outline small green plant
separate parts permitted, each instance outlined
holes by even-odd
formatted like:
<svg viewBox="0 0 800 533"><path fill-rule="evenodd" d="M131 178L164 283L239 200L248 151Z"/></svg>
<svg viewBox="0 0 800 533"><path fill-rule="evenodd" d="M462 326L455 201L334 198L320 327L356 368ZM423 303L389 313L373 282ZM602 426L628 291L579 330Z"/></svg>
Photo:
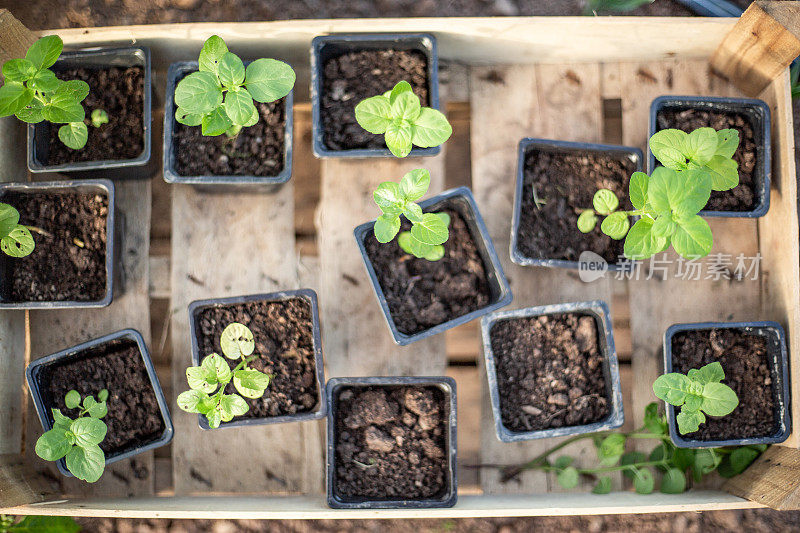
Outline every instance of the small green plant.
<svg viewBox="0 0 800 533"><path fill-rule="evenodd" d="M791 95L793 100L800 98L800 59L796 59L792 65L790 71L790 77Z"/></svg>
<svg viewBox="0 0 800 533"><path fill-rule="evenodd" d="M725 377L723 369L719 362L714 362L697 369L689 370L688 374L670 373L659 376L653 384L654 393L660 399L681 409L676 418L679 433L684 434L698 431L700 425L706 421L705 415L721 417L730 414L737 406L739 402L735 391L721 382Z"/></svg>
<svg viewBox="0 0 800 533"><path fill-rule="evenodd" d="M443 113L435 109L421 106L419 97L413 93L411 85L405 81L400 81L392 90L380 95L368 98L357 104L355 108L355 117L361 127L373 134L383 134L387 146L393 155L400 158L406 157L411 151L413 145L424 148L434 147L444 143L452 135L452 128Z"/></svg>
<svg viewBox="0 0 800 533"><path fill-rule="evenodd" d="M97 394L97 400L91 395L85 397L82 403L80 393L71 389L65 396L65 404L68 409L79 409L78 417L74 420L61 413L59 409L52 409L54 423L52 429L44 433L36 442L35 451L38 456L47 461L55 461L65 457L66 467L76 478L92 483L97 481L102 475L105 465L105 456L99 445L105 438L108 426L100 419L107 415L107 401L109 393L105 388Z"/></svg>
<svg viewBox="0 0 800 533"><path fill-rule="evenodd" d="M217 428L221 422L228 422L235 416L244 415L250 408L241 396L253 399L260 398L264 393L271 379L270 375L248 367L248 363L258 356L252 356L255 346L253 333L243 324L234 322L228 325L223 331L220 338L220 343L224 356L233 360L242 359L232 371L227 361L216 353L206 356L199 366L187 368L186 375L190 390L181 393L177 399L178 406L184 411L201 414L206 417L211 428ZM225 387L232 381L239 394L225 394Z"/></svg>
<svg viewBox="0 0 800 533"><path fill-rule="evenodd" d="M682 493L687 489L689 480L699 483L705 475L717 470L721 477L730 478L743 472L768 446L762 445L701 449L676 448L669 437L666 417L660 413L656 403L650 403L644 410L643 426L632 432L614 432L608 431L573 436L562 441L531 460L521 464L500 467L502 482L510 481L526 470L537 470L555 473L558 483L565 489L575 488L582 479L594 482L594 494L608 494L612 489L612 478L606 474L618 471L633 482L634 490L641 494L653 493L657 484L662 493L673 494ZM596 447L599 466L588 468L574 466L575 459L570 456L561 456L551 461L552 455L571 444L590 438ZM640 451L626 451L626 444L641 440L654 440L659 443L647 454Z"/></svg>
<svg viewBox="0 0 800 533"><path fill-rule="evenodd" d="M5 83L0 89L0 117L14 115L19 119L28 123L37 123L46 121L56 124L63 124L58 131L58 137L68 148L79 149L85 145L88 137L87 125L84 123L85 111L81 103L89 93L89 85L85 82L78 80L61 81L48 67L54 65L64 47L60 37L53 35L39 39L28 50L24 58L7 60L2 67L2 73L5 78Z"/></svg>
<svg viewBox="0 0 800 533"><path fill-rule="evenodd" d="M80 525L71 517L55 516L35 516L31 515L23 517L20 521L15 523L13 516L5 515L0 515L0 533L78 533L81 529Z"/></svg>
<svg viewBox="0 0 800 533"><path fill-rule="evenodd" d="M223 39L213 34L204 44L199 54L199 70L188 75L177 84L175 91L175 102L178 107L174 116L179 123L189 126L201 126L203 136L217 136L224 133L230 138L235 138L243 127L253 126L259 119L259 114L254 102L270 103L284 97L292 90L297 75L289 65L281 61L263 58L255 60L245 68L243 61L228 49Z"/></svg>
<svg viewBox="0 0 800 533"><path fill-rule="evenodd" d="M442 258L445 252L443 245L448 239L450 218L446 213L423 213L421 207L414 202L425 194L430 184L430 172L425 169L415 169L404 175L399 183L389 181L381 183L373 193L374 200L382 212L375 222L373 230L376 238L380 243L388 243L398 234L401 224L400 215L403 214L412 224L411 230L400 233L397 243L405 252L430 261L436 261Z"/></svg>
<svg viewBox="0 0 800 533"><path fill-rule="evenodd" d="M603 12L628 12L646 4L652 3L656 0L588 0L584 9L584 15L591 15Z"/></svg>
<svg viewBox="0 0 800 533"><path fill-rule="evenodd" d="M4 203L0 203L0 249L6 254L12 257L24 257L28 255L33 251L35 244L31 234L29 228L19 223L20 216L18 211L13 206ZM43 232L37 228L33 228L37 231Z"/></svg>
<svg viewBox="0 0 800 533"><path fill-rule="evenodd" d="M101 127L103 124L107 124L109 122L109 118L107 112L102 109L94 109L91 114L90 117L91 122L94 127L97 128Z"/></svg>
<svg viewBox="0 0 800 533"><path fill-rule="evenodd" d="M732 129L716 131L712 128L699 128L688 134L678 129L661 130L650 138L650 149L663 166L656 168L650 176L642 172L634 172L629 183L629 195L633 210L617 210L620 204L615 194L607 189L598 189L593 198L593 209L584 209L578 217L577 226L581 232L588 233L595 228L599 215L606 216L600 226L603 233L616 240L625 238L624 253L630 259L645 259L666 250L671 244L678 254L688 259L696 259L708 255L713 246L713 235L707 222L698 215L710 198L711 191L726 191L739 184L738 165L732 158L739 144L738 130ZM629 217L641 217L631 226Z"/></svg>

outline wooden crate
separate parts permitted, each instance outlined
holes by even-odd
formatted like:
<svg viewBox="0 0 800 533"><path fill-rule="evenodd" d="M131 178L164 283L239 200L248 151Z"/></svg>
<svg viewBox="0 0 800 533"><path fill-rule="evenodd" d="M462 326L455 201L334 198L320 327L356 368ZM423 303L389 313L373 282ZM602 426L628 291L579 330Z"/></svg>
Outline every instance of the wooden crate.
<svg viewBox="0 0 800 533"><path fill-rule="evenodd" d="M773 177L770 211L762 220L714 219L715 253L762 255L760 278L740 283L662 280L579 282L573 270L515 267L507 257L517 143L525 135L574 141L615 142L645 148L650 100L662 94L738 95L738 90L708 72L708 59L735 23L729 19L567 18L555 17L292 21L264 23L184 24L57 30L69 47L139 43L152 49L155 101L163 104L166 67L174 61L195 57L203 41L213 32L224 38L232 50L245 57L274 56L288 61L297 69L294 179L276 195L203 194L187 186L167 186L161 181L119 184L118 196L139 240L124 266L132 271L131 293L103 311L0 312L0 420L0 454L0 498L6 514L182 518L360 518L506 516L633 513L745 508L761 506L719 490L695 490L679 495L640 495L627 491L598 496L582 492L560 493L550 476L527 472L519 484L500 485L495 471L461 469L458 505L452 509L330 510L323 496L324 424L316 422L201 433L194 417L178 410L174 403L189 358L186 304L193 299L309 286L319 292L327 376L449 373L459 381L460 453L468 463L525 460L555 440L502 445L493 433L478 342L475 323L408 347L394 346L372 293L352 236L352 227L376 215L369 189L384 179L397 179L406 169L424 165L432 174L431 195L455 184L471 184L514 291L513 308L602 297L610 304L620 345L627 426L637 423L643 406L654 399L648 386L660 371L659 349L662 333L670 323L697 320L774 319L788 330L793 373L800 376L800 338L797 203L788 72L784 72L759 95L772 107ZM96 334L135 325L147 337L175 418L176 435L171 445L114 466L97 485L67 484L30 452L41 429L23 384L23 370L28 361ZM308 94L310 40L319 33L360 32L431 32L437 35L442 63L442 96L457 132L438 157L421 160L316 161L311 154ZM0 122L0 180L25 180L23 126L4 118ZM214 260L218 243L224 242L253 258L246 265ZM800 384L793 385L794 431L786 446L800 446ZM159 159L162 109L154 109L154 155ZM575 447L569 450L587 464L594 458L591 448ZM241 467L217 453L224 448L249 462ZM160 318L150 336L150 309Z"/></svg>

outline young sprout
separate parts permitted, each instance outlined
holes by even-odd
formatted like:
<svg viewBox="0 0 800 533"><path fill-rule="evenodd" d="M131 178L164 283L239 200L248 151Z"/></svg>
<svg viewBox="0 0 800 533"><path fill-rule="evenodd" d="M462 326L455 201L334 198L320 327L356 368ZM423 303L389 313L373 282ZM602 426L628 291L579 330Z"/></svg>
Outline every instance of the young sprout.
<svg viewBox="0 0 800 533"><path fill-rule="evenodd" d="M65 397L65 404L68 409L79 409L78 417L74 420L61 413L59 409L52 409L53 421L53 428L40 436L35 445L35 451L38 456L47 461L55 461L65 457L66 467L76 478L92 483L97 481L102 475L105 465L105 456L99 445L105 438L108 426L100 419L107 415L107 401L109 394L105 388L97 394L97 400L91 395L84 397L82 404L80 394L75 390L70 390Z"/></svg>
<svg viewBox="0 0 800 533"><path fill-rule="evenodd" d="M682 408L676 417L679 433L684 434L699 431L699 425L706 421L705 415L721 417L729 414L737 407L739 400L734 390L721 382L725 377L721 364L717 362L713 362L698 369L692 369L685 375L678 373L669 373L658 377L653 385L654 394L660 399L671 405Z"/></svg>
<svg viewBox="0 0 800 533"><path fill-rule="evenodd" d="M411 230L400 233L397 243L405 252L430 261L436 261L442 258L445 252L443 245L448 239L450 218L446 213L423 213L421 207L414 202L425 194L430 184L430 175L427 169L416 169L405 174L399 183L382 182L373 193L373 199L383 213L376 220L373 228L376 239L382 243L388 243L398 234L401 224L400 217L402 213L412 224Z"/></svg>
<svg viewBox="0 0 800 533"><path fill-rule="evenodd" d="M394 156L402 158L407 156L412 148L412 144L423 148L434 147L444 143L452 135L452 128L444 115L438 110L421 106L419 97L413 93L411 85L405 81L401 81L392 90L380 95L368 98L360 102L355 108L355 117L361 127L373 134L384 134L386 145Z"/></svg>
<svg viewBox="0 0 800 533"><path fill-rule="evenodd" d="M107 112L102 109L94 109L90 116L92 125L96 128L98 128L104 124L106 124L110 121Z"/></svg>
<svg viewBox="0 0 800 533"><path fill-rule="evenodd" d="M599 214L606 217L601 224L601 231L616 241L625 238L624 253L629 259L645 259L663 251L671 244L678 254L688 259L695 259L709 255L713 244L713 235L707 222L698 215L708 202L712 190L725 192L739 184L738 165L732 158L739 144L738 131L734 129L716 130L704 126L688 134L678 129L668 129L657 132L650 139L650 149L663 166L655 168L651 177L641 171L632 174L629 185L629 195L633 210L618 210L619 201L613 192L602 188L593 196L593 209L582 210L576 225L581 232L588 233L595 228ZM629 220L631 216L640 217L632 227Z"/></svg>
<svg viewBox="0 0 800 533"><path fill-rule="evenodd" d="M253 333L243 324L234 322L228 325L221 334L220 341L223 354L229 359L234 360L242 359L232 371L227 361L215 353L205 357L199 366L191 367L186 370L187 381L191 390L183 392L177 398L178 407L189 413L198 413L205 416L211 428L218 428L221 422L228 422L235 416L244 415L250 408L241 396L253 399L261 398L269 384L271 376L267 374L248 367L248 363L258 356L252 356L255 346ZM225 387L232 381L239 394L225 394Z"/></svg>
<svg viewBox="0 0 800 533"><path fill-rule="evenodd" d="M199 71L189 74L178 83L175 90L175 102L178 107L174 116L179 123L189 126L201 126L203 136L217 136L224 133L230 138L235 138L243 128L256 124L260 117L254 102L270 103L284 97L292 90L296 77L292 68L282 61L262 58L254 61L245 68L243 61L228 49L223 39L213 34L204 44L199 55Z"/></svg>
<svg viewBox="0 0 800 533"><path fill-rule="evenodd" d="M88 137L87 125L84 123L85 111L81 103L89 93L89 84L79 80L62 81L48 68L54 64L60 55L64 45L60 37L51 35L39 39L28 50L24 58L7 60L2 66L2 73L5 78L5 83L0 89L0 117L14 115L19 119L28 123L37 123L46 121L56 124L63 124L58 131L58 137L68 148L79 149L85 145Z"/></svg>
<svg viewBox="0 0 800 533"><path fill-rule="evenodd" d="M20 214L15 208L8 204L0 203L0 249L6 254L12 257L24 257L28 255L33 251L35 244L28 227L19 224ZM42 232L37 227L37 231Z"/></svg>

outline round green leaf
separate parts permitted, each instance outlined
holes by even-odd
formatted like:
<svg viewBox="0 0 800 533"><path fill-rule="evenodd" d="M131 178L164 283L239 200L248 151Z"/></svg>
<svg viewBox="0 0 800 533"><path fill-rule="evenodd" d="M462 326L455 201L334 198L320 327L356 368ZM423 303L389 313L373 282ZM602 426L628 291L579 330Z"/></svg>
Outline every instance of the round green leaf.
<svg viewBox="0 0 800 533"><path fill-rule="evenodd" d="M215 381L221 384L224 384L230 381L232 372L226 360L217 354L215 353L205 357L201 363L201 366L205 368L207 373L212 376L211 382Z"/></svg>
<svg viewBox="0 0 800 533"><path fill-rule="evenodd" d="M663 475L661 482L660 491L666 494L679 494L684 492L686 487L686 479L684 473L680 470L676 468L669 468Z"/></svg>
<svg viewBox="0 0 800 533"><path fill-rule="evenodd" d="M387 127L385 134L385 141L387 146L393 155L400 158L406 157L410 152L412 148L412 127L406 123L396 122L391 122Z"/></svg>
<svg viewBox="0 0 800 533"><path fill-rule="evenodd" d="M742 472L761 454L756 450L746 446L738 447L730 454L730 462L732 470L737 474Z"/></svg>
<svg viewBox="0 0 800 533"><path fill-rule="evenodd" d="M640 494L649 494L653 492L655 483L652 473L649 469L643 468L635 470L634 481L634 487L636 492Z"/></svg>
<svg viewBox="0 0 800 533"><path fill-rule="evenodd" d="M679 220L677 229L671 238L672 245L677 253L683 257L689 259L695 259L703 257L709 254L712 248L713 242L713 236L710 228L707 222L701 216L696 215L688 219Z"/></svg>
<svg viewBox="0 0 800 533"><path fill-rule="evenodd" d="M219 408L215 407L205 413L208 423L209 427L213 429L218 428L222 420L222 416L221 412Z"/></svg>
<svg viewBox="0 0 800 533"><path fill-rule="evenodd" d="M95 402L89 407L87 409L88 414L92 417L99 419L104 417L108 414L107 404L104 400L100 402Z"/></svg>
<svg viewBox="0 0 800 533"><path fill-rule="evenodd" d="M649 140L649 146L652 153L661 164L668 168L676 170L682 170L687 168L687 162L683 150L684 144L688 136L685 132L677 129L665 129L655 133Z"/></svg>
<svg viewBox="0 0 800 533"><path fill-rule="evenodd" d="M229 51L223 39L216 35L212 35L205 42L199 54L199 70L209 72L216 74L218 70L218 63L224 54Z"/></svg>
<svg viewBox="0 0 800 533"><path fill-rule="evenodd" d="M377 218L373 228L374 234L377 240L381 243L387 243L391 241L399 231L401 223L399 216L395 215L382 215Z"/></svg>
<svg viewBox="0 0 800 533"><path fill-rule="evenodd" d="M658 216L652 226L651 232L654 236L668 238L674 233L677 228L677 224L673 219L672 214L664 214L659 216Z"/></svg>
<svg viewBox="0 0 800 533"><path fill-rule="evenodd" d="M388 92L388 97L393 104L398 96L406 92L412 92L413 89L409 82L402 80L396 84L392 90Z"/></svg>
<svg viewBox="0 0 800 533"><path fill-rule="evenodd" d="M601 442L597 452L600 463L605 466L612 466L618 463L625 452L625 446L626 438L623 434L613 433L604 438Z"/></svg>
<svg viewBox="0 0 800 533"><path fill-rule="evenodd" d="M0 86L0 117L9 116L15 114L27 106L33 100L34 94L30 88L25 87L22 83L14 81L7 81L4 85Z"/></svg>
<svg viewBox="0 0 800 533"><path fill-rule="evenodd" d="M201 413L200 405L209 398L208 394L200 390L190 390L181 393L177 398L177 404L181 410L191 413Z"/></svg>
<svg viewBox="0 0 800 533"><path fill-rule="evenodd" d="M72 419L62 414L60 410L54 408L51 410L53 417L54 423L54 427L59 427L64 429L69 430L72 423Z"/></svg>
<svg viewBox="0 0 800 533"><path fill-rule="evenodd" d="M224 411L226 411L233 416L241 416L247 413L249 407L244 399L237 395L233 394L229 395L223 395L221 399L220 405Z"/></svg>
<svg viewBox="0 0 800 533"><path fill-rule="evenodd" d="M653 391L658 398L674 406L680 406L684 404L687 396L690 392L691 380L685 375L678 373L668 373L658 377L653 384Z"/></svg>
<svg viewBox="0 0 800 533"><path fill-rule="evenodd" d="M59 82L56 90L54 96L66 100L73 100L79 103L88 96L90 89L89 84L81 80L67 80L69 81Z"/></svg>
<svg viewBox="0 0 800 533"><path fill-rule="evenodd" d="M224 109L220 106L209 113L204 115L201 120L201 131L203 136L216 136L224 134L233 125L231 120L228 116Z"/></svg>
<svg viewBox="0 0 800 533"><path fill-rule="evenodd" d="M675 189L669 191L669 201L670 207L674 213L678 218L686 218L697 214L700 210L704 208L709 199L712 187L712 181L709 173L704 170L698 169L689 169L676 174L678 179Z"/></svg>
<svg viewBox="0 0 800 533"><path fill-rule="evenodd" d="M716 155L707 163L706 167L710 173L712 189L716 191L725 191L736 187L739 183L738 163L735 160L718 155Z"/></svg>
<svg viewBox="0 0 800 533"><path fill-rule="evenodd" d="M695 478L699 482L699 476L707 474L713 471L721 462L721 456L712 449L697 449L695 455L695 459L692 468L697 475Z"/></svg>
<svg viewBox="0 0 800 533"><path fill-rule="evenodd" d="M202 114L189 113L184 109L180 107L176 109L175 116L176 121L182 124L189 126L196 126L201 125L203 116Z"/></svg>
<svg viewBox="0 0 800 533"><path fill-rule="evenodd" d="M658 167L653 172L648 185L648 202L657 213L666 213L670 212L675 204L670 202L671 198L677 199L677 194L681 191L682 181L678 176L678 172L666 167Z"/></svg>
<svg viewBox="0 0 800 533"><path fill-rule="evenodd" d="M83 447L100 444L104 439L107 432L107 427L105 423L97 418L89 417L82 417L72 422L70 430L75 434L76 444Z"/></svg>
<svg viewBox="0 0 800 533"><path fill-rule="evenodd" d="M109 118L107 112L103 109L94 109L91 113L90 118L92 125L96 128L98 128L105 124L109 123Z"/></svg>
<svg viewBox="0 0 800 533"><path fill-rule="evenodd" d="M83 122L70 122L60 127L58 131L58 138L68 147L76 150L84 147L88 139L88 130L86 124Z"/></svg>
<svg viewBox="0 0 800 533"><path fill-rule="evenodd" d="M411 231L411 235L420 242L431 245L437 245L445 243L449 237L448 227L444 222L437 214L429 213L424 213L421 222L413 224Z"/></svg>
<svg viewBox="0 0 800 533"><path fill-rule="evenodd" d="M74 446L66 456L66 464L69 471L77 478L91 483L95 482L101 477L104 470L105 462L105 458L101 449L96 445L86 447Z"/></svg>
<svg viewBox="0 0 800 533"><path fill-rule="evenodd" d="M432 254L434 246L429 244L423 243L412 236L411 233L406 231L401 233L398 238L398 245L406 252L413 255L418 258L424 258Z"/></svg>
<svg viewBox="0 0 800 533"><path fill-rule="evenodd" d="M592 494L603 495L611 493L612 483L612 479L608 476L603 476L598 478L597 483L592 490Z"/></svg>
<svg viewBox="0 0 800 533"><path fill-rule="evenodd" d="M71 440L67 435L67 429L59 425L41 435L37 441L35 447L35 451L38 456L47 461L55 461L63 457L69 452L73 445Z"/></svg>
<svg viewBox="0 0 800 533"><path fill-rule="evenodd" d="M725 384L712 382L704 384L702 404L700 408L707 414L711 416L724 416L729 414L738 406L739 402L738 398L734 390Z"/></svg>
<svg viewBox="0 0 800 533"><path fill-rule="evenodd" d="M570 489L574 488L578 485L579 479L579 474L576 468L570 466L565 468L557 473L557 481L562 487L566 489Z"/></svg>
<svg viewBox="0 0 800 533"><path fill-rule="evenodd" d="M51 35L43 37L38 40L30 47L26 53L25 59L31 62L37 70L50 67L54 64L60 55L63 48L63 41L58 35Z"/></svg>
<svg viewBox="0 0 800 533"><path fill-rule="evenodd" d="M403 197L398 184L390 181L380 183L373 193L373 198L375 202L384 214L398 214L402 211Z"/></svg>
<svg viewBox="0 0 800 533"><path fill-rule="evenodd" d="M592 231L596 226L598 218L595 214L593 210L587 209L582 212L579 216L577 220L577 226L579 230L583 233L588 233Z"/></svg>
<svg viewBox="0 0 800 533"><path fill-rule="evenodd" d="M725 129L716 131L718 143L714 157L719 156L728 159L732 158L738 148L740 140L738 130L730 128L732 129Z"/></svg>
<svg viewBox="0 0 800 533"><path fill-rule="evenodd" d="M653 220L647 217L643 217L633 224L627 235L624 245L624 254L631 259L646 259L663 250L669 242L667 239L653 235L652 230Z"/></svg>
<svg viewBox="0 0 800 533"><path fill-rule="evenodd" d="M687 377L695 381L699 381L703 384L722 381L725 377L724 371L721 364L717 361L705 365L699 369L690 369L687 373Z"/></svg>
<svg viewBox="0 0 800 533"><path fill-rule="evenodd" d="M109 396L109 393L107 389L103 389L97 394L99 402L106 402Z"/></svg>
<svg viewBox="0 0 800 533"><path fill-rule="evenodd" d="M700 411L690 411L686 409L682 409L680 413L677 414L676 419L678 426L678 430L680 434L688 434L699 430L699 425L705 422L705 415Z"/></svg>
<svg viewBox="0 0 800 533"><path fill-rule="evenodd" d="M236 389L242 396L253 399L259 398L263 396L265 389L269 386L270 379L268 375L257 370L249 369L241 369L233 373L233 382Z"/></svg>
<svg viewBox="0 0 800 533"><path fill-rule="evenodd" d="M614 193L608 189L600 189L593 195L593 206L595 211L599 214L604 215L608 215L617 209L619 202Z"/></svg>
<svg viewBox="0 0 800 533"><path fill-rule="evenodd" d="M246 69L245 86L254 100L264 103L275 101L288 95L295 83L296 76L291 66L281 61L262 58L250 63Z"/></svg>
<svg viewBox="0 0 800 533"><path fill-rule="evenodd" d="M230 52L225 52L222 56L217 66L217 73L222 84L228 89L240 86L244 82L245 74L245 68L241 58Z"/></svg>
<svg viewBox="0 0 800 533"><path fill-rule="evenodd" d="M253 100L247 92L243 89L238 91L228 91L225 97L223 107L226 113L234 125L244 125L250 121L254 112L257 113Z"/></svg>
<svg viewBox="0 0 800 533"><path fill-rule="evenodd" d="M213 367L213 361L209 361L209 363L201 366L187 368L186 373L187 381L191 389L195 390L199 390L210 394L217 389L218 383L216 376L216 372ZM207 357L204 362L209 358Z"/></svg>
<svg viewBox="0 0 800 533"><path fill-rule="evenodd" d="M649 176L643 172L637 171L632 174L629 184L629 193L631 202L635 209L644 209L647 201L647 195L649 180Z"/></svg>
<svg viewBox="0 0 800 533"><path fill-rule="evenodd" d="M452 133L452 127L443 113L435 109L422 107L419 114L413 122L411 141L414 145L424 148L439 146L449 139Z"/></svg>
<svg viewBox="0 0 800 533"><path fill-rule="evenodd" d="M656 402L652 402L645 407L644 424L648 432L659 435L667 433L667 425L663 415L659 414L659 407Z"/></svg>
<svg viewBox="0 0 800 533"><path fill-rule="evenodd" d="M22 109L16 112L15 116L22 121L28 123L37 123L45 119L42 112L44 106L39 102L32 100L30 104Z"/></svg>
<svg viewBox="0 0 800 533"><path fill-rule="evenodd" d="M181 80L176 87L175 92L175 104L179 107L184 109L187 113L202 114L210 113L216 109L222 104L223 98L222 90L215 75L209 72L200 71L191 73Z"/></svg>
<svg viewBox="0 0 800 533"><path fill-rule="evenodd" d="M400 119L413 124L420 114L421 109L420 100L414 93L409 91L397 95L391 102L392 117L395 119Z"/></svg>
<svg viewBox="0 0 800 533"><path fill-rule="evenodd" d="M435 213L442 221L444 225L449 227L450 221L451 221L450 217L447 213L443 212L438 212L440 213Z"/></svg>
<svg viewBox="0 0 800 533"><path fill-rule="evenodd" d="M646 457L644 453L637 451L631 451L623 454L620 460L620 465L631 465L642 462L646 461ZM622 471L624 476L632 479L635 477L634 472L634 468L629 468Z"/></svg>
<svg viewBox="0 0 800 533"><path fill-rule="evenodd" d="M710 127L701 127L691 132L685 139L683 148L684 154L693 163L698 166L703 166L709 162L716 152L719 143L716 130Z"/></svg>
<svg viewBox="0 0 800 533"><path fill-rule="evenodd" d="M31 81L31 88L40 92L52 92L57 90L64 82L58 79L52 71L44 69L36 72ZM83 98L79 98L81 101L85 96Z"/></svg>
<svg viewBox="0 0 800 533"><path fill-rule="evenodd" d="M601 231L616 241L625 237L630 228L630 223L627 215L625 212L617 211L608 215L601 224Z"/></svg>
<svg viewBox="0 0 800 533"><path fill-rule="evenodd" d="M2 64L2 73L7 82L10 81L24 82L32 78L37 72L37 68L28 59L11 59Z"/></svg>
<svg viewBox="0 0 800 533"><path fill-rule="evenodd" d="M355 108L355 118L359 125L367 131L374 134L383 134L391 122L392 116L391 105L389 99L383 96L376 96L360 101Z"/></svg>
<svg viewBox="0 0 800 533"><path fill-rule="evenodd" d="M42 108L42 115L48 121L54 123L81 123L85 117L85 113L84 109L80 103L68 95L54 95L50 102Z"/></svg>
<svg viewBox="0 0 800 533"><path fill-rule="evenodd" d="M233 322L226 327L221 334L220 341L221 347L224 355L230 359L236 359L242 357L246 357L252 354L255 346L253 335L249 328L242 324L237 322Z"/></svg>
<svg viewBox="0 0 800 533"><path fill-rule="evenodd" d="M560 456L554 461L553 466L558 469L564 469L571 465L574 461L574 458L569 456Z"/></svg>
<svg viewBox="0 0 800 533"><path fill-rule="evenodd" d="M19 212L13 206L4 203L0 203L0 237L8 235L14 228L16 228L19 222Z"/></svg>
<svg viewBox="0 0 800 533"><path fill-rule="evenodd" d="M431 247L431 249L428 253L423 256L423 259L427 260L432 262L437 261L443 258L445 254L445 250L443 245L436 245Z"/></svg>
<svg viewBox="0 0 800 533"><path fill-rule="evenodd" d="M694 464L695 450L684 448L676 448L673 453L672 462L679 471L684 472Z"/></svg>
<svg viewBox="0 0 800 533"><path fill-rule="evenodd" d="M420 199L427 191L429 187L431 179L430 172L426 169L414 169L405 174L401 179L399 185L399 191L405 201L414 201Z"/></svg>
<svg viewBox="0 0 800 533"><path fill-rule="evenodd" d="M422 210L418 204L411 202L407 203L403 212L406 217L413 223L419 223L423 221L423 214Z"/></svg>
<svg viewBox="0 0 800 533"><path fill-rule="evenodd" d="M77 408L80 404L81 397L79 393L75 390L70 390L65 396L65 403L66 407L70 409Z"/></svg>

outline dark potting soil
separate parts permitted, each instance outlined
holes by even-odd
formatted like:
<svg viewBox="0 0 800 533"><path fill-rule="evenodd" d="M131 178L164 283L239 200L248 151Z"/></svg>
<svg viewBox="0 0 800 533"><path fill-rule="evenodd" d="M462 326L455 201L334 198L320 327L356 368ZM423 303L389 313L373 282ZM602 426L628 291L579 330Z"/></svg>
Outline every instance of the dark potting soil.
<svg viewBox="0 0 800 533"><path fill-rule="evenodd" d="M489 305L491 295L486 268L481 258L473 237L462 215L454 209L446 208L435 211L446 212L451 218L448 241L444 244L445 254L442 259L433 262L417 258L403 251L399 246L396 238L388 244L380 244L370 230L365 240L365 248L387 302L392 317L399 331L407 335L412 335ZM403 217L400 231L410 231L411 223Z"/></svg>
<svg viewBox="0 0 800 533"><path fill-rule="evenodd" d="M490 330L491 344L496 367L502 422L509 431L524 432L594 423L608 416L610 408L603 368L604 357L599 342L599 334L595 318L574 313L499 320Z"/></svg>
<svg viewBox="0 0 800 533"><path fill-rule="evenodd" d="M376 386L372 387L348 387L341 390L336 399L334 443L335 453L334 494L346 498L421 500L441 497L447 488L448 474L447 428L449 413L444 394L439 388L431 386Z"/></svg>
<svg viewBox="0 0 800 533"><path fill-rule="evenodd" d="M225 134L217 136L203 136L200 126L189 127L174 121L173 139L175 158L175 169L180 176L206 176L213 175L274 177L284 170L286 111L286 102L283 98L277 101L269 103L254 102L261 118L255 125L242 129L234 139L228 138Z"/></svg>
<svg viewBox="0 0 800 533"><path fill-rule="evenodd" d="M90 92L82 104L86 112L85 122L88 127L88 140L83 148L76 150L70 148L63 144L58 137L58 125L52 125L49 129L49 153L46 164L51 165L89 161L118 160L133 159L140 156L144 150L144 70L140 67L114 67L102 69L78 68L64 70L57 72L57 77L64 80L81 79L89 84ZM108 113L109 122L97 128L91 124L90 116L94 109L103 109Z"/></svg>
<svg viewBox="0 0 800 533"><path fill-rule="evenodd" d="M195 331L201 358L214 353L222 354L219 340L223 329L233 322L238 322L248 327L254 335L255 349L253 355L259 356L249 363L249 367L273 375L272 379L263 396L257 399L243 398L249 405L248 413L233 420L271 417L304 413L311 411L317 406L319 393L316 378L315 355L313 341L313 322L311 305L300 297L281 301L259 301L215 307L202 308L198 313ZM232 369L241 361L224 358ZM226 393L236 393L232 382L226 387Z"/></svg>
<svg viewBox="0 0 800 533"><path fill-rule="evenodd" d="M79 409L67 409L64 400L66 393L73 389L78 391L82 398L91 394L96 398L100 390L107 389L110 394L107 401L108 413L103 419L108 428L107 436L99 446L107 454L118 454L152 442L162 436L165 426L154 390L137 343L129 339L111 341L81 353L77 359L42 367L39 382L48 415L51 407L59 408L62 413L74 419L79 415Z"/></svg>
<svg viewBox="0 0 800 533"><path fill-rule="evenodd" d="M577 219L582 211L592 207L592 200L596 191L601 188L609 189L615 193L624 209L631 209L627 188L630 177L636 170L636 164L625 156L591 152L582 153L552 152L529 147L525 160L521 210L517 241L518 250L528 258L577 261L581 253L588 250L598 254L610 263L616 263L623 254L623 240L614 240L602 233L599 222L592 232L585 234L577 229ZM535 187L538 204L534 198Z"/></svg>
<svg viewBox="0 0 800 533"><path fill-rule="evenodd" d="M717 130L731 128L739 130L740 144L732 158L738 163L739 185L727 191L713 191L705 209L713 211L748 211L753 209L758 199L756 188L758 185L755 180L755 170L759 164L754 126L746 115L735 113L714 112L696 109L662 111L657 114L657 130L672 128L680 129L688 133L700 127L711 127Z"/></svg>
<svg viewBox="0 0 800 533"><path fill-rule="evenodd" d="M699 431L685 435L688 439L702 440L715 440L763 437L775 433L779 422L775 412L776 407L767 347L767 339L762 336L731 328L678 332L672 339L672 353L673 371L685 374L691 369L696 369L718 360L723 368L725 375L723 382L735 391L739 399L739 404L730 415L722 417L706 417L706 423L701 425Z"/></svg>
<svg viewBox="0 0 800 533"><path fill-rule="evenodd" d="M20 212L20 224L41 229L46 235L31 231L36 246L31 254L22 258L5 257L7 286L5 297L10 301L18 302L37 301L89 301L100 300L105 296L107 288L106 263L108 197L102 194L29 192L23 193L11 192L4 195L1 200L15 207Z"/></svg>
<svg viewBox="0 0 800 533"><path fill-rule="evenodd" d="M391 89L400 81L406 81L410 83L414 92L420 99L423 106L429 106L427 66L427 57L419 51L390 50L367 50L347 53L327 60L323 65L322 98L321 114L324 144L327 148L333 150L342 150L366 148L385 148L384 136L372 134L363 129L356 121L354 109L357 104L366 98L382 94Z"/></svg>

